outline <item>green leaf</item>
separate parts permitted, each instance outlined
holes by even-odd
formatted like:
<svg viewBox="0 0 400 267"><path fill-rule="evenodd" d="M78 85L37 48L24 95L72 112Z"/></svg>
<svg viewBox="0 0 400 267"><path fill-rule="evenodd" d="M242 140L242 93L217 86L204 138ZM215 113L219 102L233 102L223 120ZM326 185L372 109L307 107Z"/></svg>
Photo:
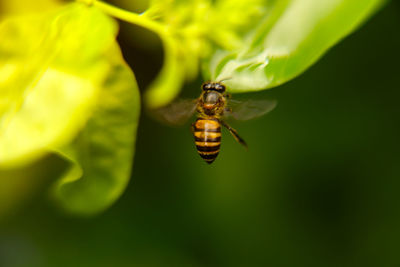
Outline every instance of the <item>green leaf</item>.
<svg viewBox="0 0 400 267"><path fill-rule="evenodd" d="M115 42L117 27L114 21L93 8L89 8L80 4L72 4L53 12L30 16L9 18L0 23L0 81L0 167L24 165L34 161L48 153L49 149L59 147L67 144L77 135L92 114L101 87L110 68L110 64L103 56Z"/></svg>
<svg viewBox="0 0 400 267"><path fill-rule="evenodd" d="M68 212L83 215L91 215L102 211L108 207L121 195L129 180L131 167L133 162L134 146L140 108L140 99L135 78L128 66L124 64L117 45L108 55L108 58L113 65L110 73L99 94L96 109L86 126L72 144L58 151L64 157L73 164L71 168L59 182L54 186L54 195L64 209Z"/></svg>
<svg viewBox="0 0 400 267"><path fill-rule="evenodd" d="M0 106L0 166L3 170L23 168L27 166L33 166L44 156L51 152L55 152L70 163L71 167L54 186L53 195L61 206L70 213L88 215L102 211L114 202L123 191L129 180L140 106L138 89L134 75L124 62L116 40L117 26L114 20L103 14L97 8L75 3L53 12L7 19L0 26Z"/></svg>
<svg viewBox="0 0 400 267"><path fill-rule="evenodd" d="M261 90L279 85L295 77L307 69L331 47L359 26L386 1L380 0L337 0L333 1L307 0L298 1L294 0L286 0L284 1L270 1L269 10L255 31L250 31L245 43L242 48L235 50L217 50L211 59L207 62L203 72L204 76L213 80L230 79L225 82L231 92L236 93Z"/></svg>

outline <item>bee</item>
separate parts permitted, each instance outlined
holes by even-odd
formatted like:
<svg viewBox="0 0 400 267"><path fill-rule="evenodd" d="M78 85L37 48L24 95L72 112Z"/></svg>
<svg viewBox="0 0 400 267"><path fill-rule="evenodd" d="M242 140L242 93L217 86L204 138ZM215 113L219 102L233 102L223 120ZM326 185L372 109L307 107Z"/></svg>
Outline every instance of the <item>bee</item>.
<svg viewBox="0 0 400 267"><path fill-rule="evenodd" d="M201 85L202 91L198 99L192 100L179 100L163 108L157 110L158 118L171 124L181 124L188 120L197 111L197 119L191 126L191 130L193 134L198 154L210 165L217 157L219 153L221 144L221 126L225 127L232 135L238 143L247 148L246 142L239 136L238 132L225 121L231 117L238 120L246 120L261 116L274 109L276 105L276 101L270 100L254 100L240 101L232 100L230 95L226 91L226 86L220 82L207 81Z"/></svg>

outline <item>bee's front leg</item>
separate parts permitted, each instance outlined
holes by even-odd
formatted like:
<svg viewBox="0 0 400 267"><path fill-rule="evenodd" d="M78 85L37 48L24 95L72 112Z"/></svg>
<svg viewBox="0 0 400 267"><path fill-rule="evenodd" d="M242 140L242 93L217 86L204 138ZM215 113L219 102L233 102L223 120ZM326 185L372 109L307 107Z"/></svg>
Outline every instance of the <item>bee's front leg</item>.
<svg viewBox="0 0 400 267"><path fill-rule="evenodd" d="M226 112L231 113L232 111L232 109L230 107L226 106L225 105L224 112ZM231 99L231 94L227 93L225 93L224 96L226 99Z"/></svg>
<svg viewBox="0 0 400 267"><path fill-rule="evenodd" d="M236 141L243 145L246 149L248 148L247 143L240 137L235 129L234 129L224 121L220 120L220 122L224 127L228 129L228 131L232 134Z"/></svg>
<svg viewBox="0 0 400 267"><path fill-rule="evenodd" d="M228 93L225 93L224 96L226 99L231 99L232 97L232 95Z"/></svg>

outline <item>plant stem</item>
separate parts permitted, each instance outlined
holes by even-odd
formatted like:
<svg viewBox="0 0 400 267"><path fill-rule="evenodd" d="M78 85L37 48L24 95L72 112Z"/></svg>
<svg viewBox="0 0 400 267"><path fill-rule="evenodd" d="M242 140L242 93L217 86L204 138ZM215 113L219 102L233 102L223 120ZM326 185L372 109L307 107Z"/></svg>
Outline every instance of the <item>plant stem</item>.
<svg viewBox="0 0 400 267"><path fill-rule="evenodd" d="M167 28L161 24L155 21L149 19L139 14L128 11L122 9L104 2L96 0L76 0L77 2L81 2L86 4L90 6L95 6L107 14L114 17L124 21L144 27L153 31L161 35L165 34Z"/></svg>

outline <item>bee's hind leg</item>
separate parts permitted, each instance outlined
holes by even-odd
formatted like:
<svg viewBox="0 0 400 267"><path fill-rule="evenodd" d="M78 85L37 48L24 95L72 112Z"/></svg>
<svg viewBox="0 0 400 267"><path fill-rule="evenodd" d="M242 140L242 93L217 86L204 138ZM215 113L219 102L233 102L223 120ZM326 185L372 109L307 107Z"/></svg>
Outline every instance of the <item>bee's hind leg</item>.
<svg viewBox="0 0 400 267"><path fill-rule="evenodd" d="M225 122L221 120L220 122L224 127L228 129L228 131L232 134L236 141L243 145L246 149L248 148L247 143L240 137L235 129L234 129L229 125Z"/></svg>

